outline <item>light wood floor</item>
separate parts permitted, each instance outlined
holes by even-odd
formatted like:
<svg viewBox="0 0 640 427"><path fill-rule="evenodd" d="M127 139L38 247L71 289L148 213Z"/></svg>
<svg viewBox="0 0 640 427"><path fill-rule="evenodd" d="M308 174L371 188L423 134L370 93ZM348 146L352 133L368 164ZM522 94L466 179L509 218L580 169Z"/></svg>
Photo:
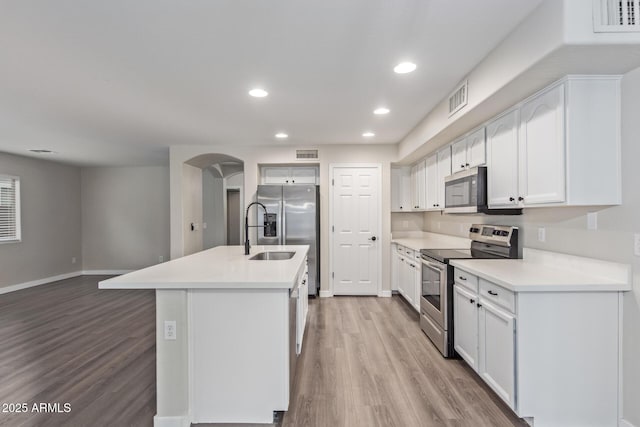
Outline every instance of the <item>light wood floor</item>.
<svg viewBox="0 0 640 427"><path fill-rule="evenodd" d="M58 402L71 404L71 412L66 414L0 413L0 426L152 426L155 412L155 302L153 291L97 290L97 282L104 277L84 276L0 296L0 403L21 403ZM290 409L277 424L285 427L382 426L410 427L415 426L524 426L461 360L445 360L421 332L416 313L398 297L388 298L360 297L341 297L311 300L308 324Z"/></svg>
<svg viewBox="0 0 640 427"><path fill-rule="evenodd" d="M490 427L524 425L475 375L462 360L444 359L419 328L417 313L398 296L391 298L361 297L339 297L313 300L310 305L309 322L295 384L295 394L289 410L284 416L282 423L285 427L325 426L374 427L451 426Z"/></svg>

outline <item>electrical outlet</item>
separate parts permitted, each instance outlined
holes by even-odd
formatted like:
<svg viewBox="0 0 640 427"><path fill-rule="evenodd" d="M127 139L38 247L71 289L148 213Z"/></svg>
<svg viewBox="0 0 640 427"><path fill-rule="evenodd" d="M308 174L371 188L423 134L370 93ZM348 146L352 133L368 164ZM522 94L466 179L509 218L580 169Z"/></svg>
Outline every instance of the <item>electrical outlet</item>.
<svg viewBox="0 0 640 427"><path fill-rule="evenodd" d="M640 256L640 233L636 233L635 235L634 233L634 255L636 256Z"/></svg>
<svg viewBox="0 0 640 427"><path fill-rule="evenodd" d="M176 321L174 320L165 320L164 323L164 339L167 340L176 340L177 338L176 325Z"/></svg>
<svg viewBox="0 0 640 427"><path fill-rule="evenodd" d="M74 264L78 261L77 260L76 257L72 257L71 259L71 263Z"/></svg>
<svg viewBox="0 0 640 427"><path fill-rule="evenodd" d="M538 227L538 241L543 242L547 241L546 240L546 231L544 227L540 227L539 229Z"/></svg>
<svg viewBox="0 0 640 427"><path fill-rule="evenodd" d="M161 254L158 258L159 263L160 263L164 262L164 258Z"/></svg>
<svg viewBox="0 0 640 427"><path fill-rule="evenodd" d="M597 212L591 212L587 213L587 229L590 230L597 230L597 216L598 218Z"/></svg>

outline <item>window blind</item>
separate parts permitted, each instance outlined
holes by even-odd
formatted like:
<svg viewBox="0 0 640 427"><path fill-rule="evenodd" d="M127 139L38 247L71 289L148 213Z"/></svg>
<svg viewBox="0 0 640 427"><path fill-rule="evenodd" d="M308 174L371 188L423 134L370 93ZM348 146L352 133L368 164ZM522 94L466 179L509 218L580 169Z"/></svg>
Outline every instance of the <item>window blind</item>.
<svg viewBox="0 0 640 427"><path fill-rule="evenodd" d="M20 216L20 205L19 178L5 175L0 175L0 243L5 242L18 241L21 239Z"/></svg>

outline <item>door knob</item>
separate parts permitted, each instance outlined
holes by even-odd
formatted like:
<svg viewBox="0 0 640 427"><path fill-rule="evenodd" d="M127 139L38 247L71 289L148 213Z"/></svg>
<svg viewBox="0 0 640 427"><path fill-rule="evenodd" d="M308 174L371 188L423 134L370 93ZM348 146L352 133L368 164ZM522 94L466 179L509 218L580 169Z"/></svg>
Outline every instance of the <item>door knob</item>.
<svg viewBox="0 0 640 427"><path fill-rule="evenodd" d="M375 241L377 240L376 236L372 236L372 237L367 240Z"/></svg>

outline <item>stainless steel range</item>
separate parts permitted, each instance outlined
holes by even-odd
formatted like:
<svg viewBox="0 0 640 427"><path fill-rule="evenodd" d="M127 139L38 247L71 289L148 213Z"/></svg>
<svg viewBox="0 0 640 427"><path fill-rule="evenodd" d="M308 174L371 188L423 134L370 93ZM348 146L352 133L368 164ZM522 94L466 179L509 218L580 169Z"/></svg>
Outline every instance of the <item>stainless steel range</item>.
<svg viewBox="0 0 640 427"><path fill-rule="evenodd" d="M421 328L445 357L454 357L453 340L454 329L453 320L453 268L448 262L453 259L522 258L522 249L518 242L518 227L473 224L470 229L469 237L472 241L470 250L432 249L421 249L422 267L422 280L420 306L420 322Z"/></svg>

